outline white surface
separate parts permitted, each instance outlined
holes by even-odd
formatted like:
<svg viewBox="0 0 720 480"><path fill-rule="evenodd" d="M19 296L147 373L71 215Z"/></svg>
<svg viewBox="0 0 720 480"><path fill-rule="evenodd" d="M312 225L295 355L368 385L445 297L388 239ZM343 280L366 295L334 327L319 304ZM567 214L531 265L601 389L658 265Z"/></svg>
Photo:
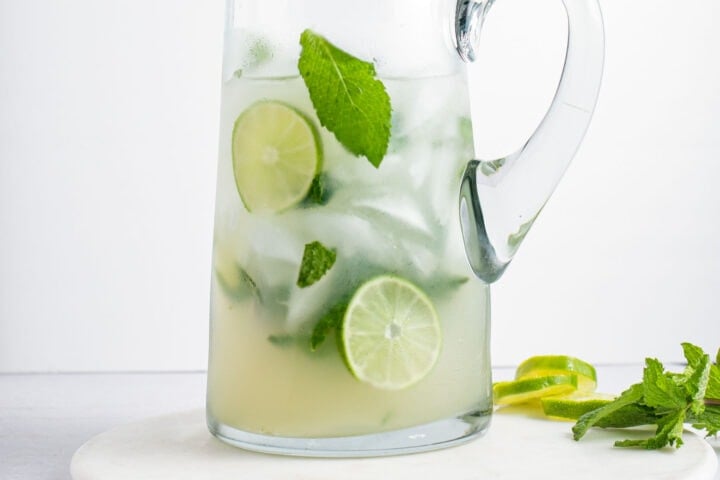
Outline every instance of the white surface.
<svg viewBox="0 0 720 480"><path fill-rule="evenodd" d="M0 371L186 370L203 369L206 362L208 300L219 108L219 93L224 1L185 0L35 0L0 0L0 251Z"/></svg>
<svg viewBox="0 0 720 480"><path fill-rule="evenodd" d="M720 3L707 0L684 2L682 8L674 8L671 0L600 0L606 21L606 69L597 109L583 146L504 277L494 290L493 359L510 365L538 352L569 352L592 361L642 362L645 356L681 360L681 341L692 341L714 354L720 346L720 297L717 293L720 259L716 240L720 234L720 134L720 67L720 37ZM507 98L506 87L489 79L484 126L489 136L510 129L516 116L524 125L521 106ZM510 82L514 69L504 73L496 59L486 73ZM550 48L542 41L527 38L522 44L536 42L535 49ZM509 8L519 1L497 2L494 9ZM500 102L509 105L510 116L499 114ZM520 37L524 23L514 25L514 35ZM536 79L528 72L522 78L527 85Z"/></svg>
<svg viewBox="0 0 720 480"><path fill-rule="evenodd" d="M69 465L73 452L92 437L113 428L148 417L202 407L204 400L204 374L121 374L65 375L0 375L0 480L70 480ZM598 369L599 389L606 392L618 392L642 376L642 366L628 367L602 367ZM649 465L659 458L675 454L667 452L646 452ZM499 369L494 372L497 381L510 378L513 370ZM567 448L583 447L584 442L575 444L566 436ZM720 440L712 444L720 456ZM614 451L620 456L625 455L624 451ZM715 480L720 480L720 471L715 475ZM443 475L443 479L454 480L447 475ZM559 480L572 477L557 476Z"/></svg>
<svg viewBox="0 0 720 480"><path fill-rule="evenodd" d="M204 404L205 390L205 374L100 374L0 375L0 480L70 480L69 464L73 453L91 437L122 424L161 414L200 407Z"/></svg>
<svg viewBox="0 0 720 480"><path fill-rule="evenodd" d="M206 363L207 305L224 2L187 0L0 0L0 371L202 369ZM640 361L646 355L680 359L679 341L691 340L714 352L720 333L720 322L712 317L720 308L716 279L720 276L720 257L715 242L720 231L720 131L720 4L714 0L685 1L680 9L672 0L602 1L607 25L607 70L596 117L583 148L494 295L493 359L499 364L512 364L538 351L568 351L595 361ZM565 34L560 2L514 1L496 2L486 28L479 68L478 146L480 157L493 158L516 149L542 116L559 73Z"/></svg>
<svg viewBox="0 0 720 480"><path fill-rule="evenodd" d="M593 432L581 444L572 442L568 430L568 424L507 414L496 414L491 429L483 438L462 446L416 455L369 459L304 459L263 455L230 447L211 437L205 424L204 410L196 410L147 420L118 428L92 439L74 455L71 469L74 480L165 480L224 480L232 476L245 479L282 480L289 478L300 480L336 480L340 471L345 480L365 480L381 478L422 479L450 478L454 480L489 478L499 480L571 478L575 480L594 480L601 476L615 480L711 480L717 468L717 457L705 440L687 432L683 449L667 455L658 455L649 463L647 451L618 451L610 447L614 433L605 431Z"/></svg>

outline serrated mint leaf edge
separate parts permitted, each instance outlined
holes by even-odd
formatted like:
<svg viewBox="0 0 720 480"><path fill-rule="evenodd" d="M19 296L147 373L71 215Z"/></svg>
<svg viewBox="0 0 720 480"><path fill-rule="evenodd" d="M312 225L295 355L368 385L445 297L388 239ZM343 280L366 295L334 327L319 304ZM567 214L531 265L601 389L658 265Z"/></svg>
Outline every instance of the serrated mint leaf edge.
<svg viewBox="0 0 720 480"><path fill-rule="evenodd" d="M672 377L665 373L664 365L658 360L653 358L647 358L645 367L643 373L643 387L644 393L642 403L650 407L657 408L662 408L671 410L682 408L687 405L687 398L685 389L674 381Z"/></svg>
<svg viewBox="0 0 720 480"><path fill-rule="evenodd" d="M323 278L335 264L337 257L336 251L327 247L318 241L314 241L305 245L297 280L296 285L301 288L306 288L313 285Z"/></svg>
<svg viewBox="0 0 720 480"><path fill-rule="evenodd" d="M574 440L580 440L586 434L589 429L602 419L626 406L639 402L642 399L644 390L642 382L631 386L618 397L609 404L587 413L580 417L576 423L572 428L573 436Z"/></svg>
<svg viewBox="0 0 720 480"><path fill-rule="evenodd" d="M646 439L638 440L630 440L616 441L614 445L620 448L641 448L649 450L653 450L674 445L677 449L683 444L682 437L686 415L686 409L681 409L671 413L659 420L657 429L655 435Z"/></svg>
<svg viewBox="0 0 720 480"><path fill-rule="evenodd" d="M333 133L338 141L349 151L358 156L365 156L372 165L378 168L388 151L391 131L392 106L386 87L378 77L373 63L362 60L337 47L325 38L309 29L307 29L301 33L300 44L302 48L298 64L298 68L308 90L315 110L321 125ZM371 121L363 107L358 105L348 89L347 83L333 54L333 50L351 60L357 62L357 66L363 66L367 68L370 75L366 80L377 84L380 88L380 97L376 99L388 113L387 118L383 120L379 128L383 137L377 152L365 145L359 148L355 148L355 143L341 134L337 125L333 125L326 116L324 106L319 106L318 95L315 87L310 79L311 75L304 69L302 65L312 65L317 59L309 60L307 51L312 44L319 46L331 62L340 82L343 86L351 105L366 118L368 124L372 125L376 123ZM362 129L358 129L353 138L357 139Z"/></svg>
<svg viewBox="0 0 720 480"><path fill-rule="evenodd" d="M338 330L341 326L349 303L344 301L335 305L321 317L314 327L311 335L310 344L311 351L316 352L333 330Z"/></svg>
<svg viewBox="0 0 720 480"><path fill-rule="evenodd" d="M720 405L708 405L700 415L694 416L689 420L694 428L706 430L708 436L717 435L720 431Z"/></svg>
<svg viewBox="0 0 720 480"><path fill-rule="evenodd" d="M697 363L694 369L690 375L685 385L690 398L690 407L693 414L699 415L704 411L705 407L704 401L710 377L710 369L711 365L709 355L703 353L703 356Z"/></svg>

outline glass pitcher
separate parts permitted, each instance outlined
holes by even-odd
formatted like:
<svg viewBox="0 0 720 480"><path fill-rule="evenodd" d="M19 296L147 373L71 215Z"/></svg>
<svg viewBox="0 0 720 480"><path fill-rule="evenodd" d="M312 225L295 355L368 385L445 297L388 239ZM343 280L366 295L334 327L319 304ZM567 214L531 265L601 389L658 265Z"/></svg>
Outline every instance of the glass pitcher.
<svg viewBox="0 0 720 480"><path fill-rule="evenodd" d="M207 412L209 430L226 443L263 452L313 456L373 456L429 450L465 442L485 432L492 412L489 285L500 277L565 170L584 136L597 98L603 63L603 26L597 0L563 0L570 24L565 68L552 107L531 139L516 154L490 161L474 160L472 126L465 64L474 60L481 26L493 0L228 0L221 110L220 141L214 240Z"/></svg>

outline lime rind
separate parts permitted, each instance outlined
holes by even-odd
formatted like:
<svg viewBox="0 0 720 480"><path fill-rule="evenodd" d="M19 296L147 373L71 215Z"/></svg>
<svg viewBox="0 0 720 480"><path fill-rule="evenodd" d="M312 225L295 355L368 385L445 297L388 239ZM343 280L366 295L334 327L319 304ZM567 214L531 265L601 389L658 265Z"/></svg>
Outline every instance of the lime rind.
<svg viewBox="0 0 720 480"><path fill-rule="evenodd" d="M546 396L566 394L577 390L578 380L577 375L571 374L566 375L553 375L536 377L504 382L498 382L493 385L493 395L495 404L500 405L509 405L523 403L539 399Z"/></svg>
<svg viewBox="0 0 720 480"><path fill-rule="evenodd" d="M597 393L591 393L577 392L569 395L565 395L546 397L540 400L543 410L546 416L553 418L568 420L576 420L586 413L611 403L616 398L612 395Z"/></svg>
<svg viewBox="0 0 720 480"><path fill-rule="evenodd" d="M261 212L278 213L297 205L307 196L314 180L322 170L323 159L322 144L319 133L312 119L296 108L283 102L268 100L262 100L253 104L240 114L234 125L232 135L232 160L235 182L242 203L249 212Z"/></svg>
<svg viewBox="0 0 720 480"><path fill-rule="evenodd" d="M597 385L597 374L595 368L590 364L582 360L575 357L563 355L544 355L529 358L521 363L517 368L515 377L517 380L542 376L562 375L573 374L578 375L578 390L585 392L590 392L594 391Z"/></svg>
<svg viewBox="0 0 720 480"><path fill-rule="evenodd" d="M384 275L366 282L358 289L352 298L345 313L340 333L341 349L346 365L355 378L375 388L387 390L401 390L411 387L425 378L437 363L442 348L442 332L438 315L431 301L425 293L412 283L399 277Z"/></svg>

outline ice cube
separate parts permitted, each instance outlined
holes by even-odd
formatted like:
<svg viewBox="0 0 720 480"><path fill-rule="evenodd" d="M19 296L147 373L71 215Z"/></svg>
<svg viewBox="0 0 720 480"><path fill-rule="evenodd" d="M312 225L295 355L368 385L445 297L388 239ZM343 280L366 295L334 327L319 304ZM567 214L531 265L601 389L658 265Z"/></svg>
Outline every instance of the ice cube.
<svg viewBox="0 0 720 480"><path fill-rule="evenodd" d="M288 284L288 279L296 277L302 257L304 245L296 232L285 227L279 218L266 217L258 215L250 217L246 223L245 230L248 245L244 257L241 261L245 268L261 287L276 287Z"/></svg>

